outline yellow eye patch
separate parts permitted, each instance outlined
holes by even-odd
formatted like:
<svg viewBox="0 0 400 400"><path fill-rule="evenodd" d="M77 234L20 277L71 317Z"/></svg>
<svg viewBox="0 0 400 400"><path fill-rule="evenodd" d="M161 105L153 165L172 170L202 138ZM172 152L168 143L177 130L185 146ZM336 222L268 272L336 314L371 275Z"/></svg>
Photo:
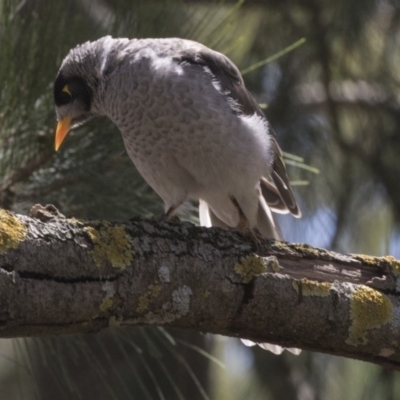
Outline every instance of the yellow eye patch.
<svg viewBox="0 0 400 400"><path fill-rule="evenodd" d="M68 85L65 85L62 89L61 91L68 94L70 96L72 96Z"/></svg>

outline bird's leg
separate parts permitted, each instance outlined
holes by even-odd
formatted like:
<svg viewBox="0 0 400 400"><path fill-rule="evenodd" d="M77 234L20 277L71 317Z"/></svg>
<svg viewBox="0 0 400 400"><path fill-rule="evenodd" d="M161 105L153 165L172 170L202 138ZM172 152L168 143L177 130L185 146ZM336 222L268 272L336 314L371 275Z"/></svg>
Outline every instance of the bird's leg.
<svg viewBox="0 0 400 400"><path fill-rule="evenodd" d="M161 215L160 220L165 221L176 222L180 222L180 220L178 216L174 215L174 214L181 204L177 205L179 206L170 206L167 210L166 208L166 212Z"/></svg>
<svg viewBox="0 0 400 400"><path fill-rule="evenodd" d="M231 200L233 204L237 210L239 215L239 221L235 229L241 231L241 232L245 232L251 230L250 227L248 220L245 215L237 200L232 196L231 195Z"/></svg>
<svg viewBox="0 0 400 400"><path fill-rule="evenodd" d="M239 204L235 198L231 195L231 200L238 212L239 216L239 222L234 229L242 233L246 237L250 238L256 246L259 251L263 243L264 243L268 240L259 232L257 228L251 228L248 220Z"/></svg>

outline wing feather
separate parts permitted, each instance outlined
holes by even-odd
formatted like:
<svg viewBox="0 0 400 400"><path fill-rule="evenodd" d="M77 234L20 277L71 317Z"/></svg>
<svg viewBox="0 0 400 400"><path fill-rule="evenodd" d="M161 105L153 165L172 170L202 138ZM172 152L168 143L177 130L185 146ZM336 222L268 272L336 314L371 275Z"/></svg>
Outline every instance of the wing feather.
<svg viewBox="0 0 400 400"><path fill-rule="evenodd" d="M263 118L267 121L265 115L259 105L246 88L242 77L239 70L229 58L222 54L212 50L204 46L193 46L193 48L187 48L181 51L178 57L174 59L179 63L187 63L207 67L221 86L222 91L230 98L234 100L238 107L238 112L244 115L253 115L255 113ZM262 192L269 206L276 211L282 213L289 212L297 217L301 217L301 212L298 206L290 185L285 166L281 150L277 142L274 130L268 124L274 156L271 177L266 177L261 182L261 186Z"/></svg>

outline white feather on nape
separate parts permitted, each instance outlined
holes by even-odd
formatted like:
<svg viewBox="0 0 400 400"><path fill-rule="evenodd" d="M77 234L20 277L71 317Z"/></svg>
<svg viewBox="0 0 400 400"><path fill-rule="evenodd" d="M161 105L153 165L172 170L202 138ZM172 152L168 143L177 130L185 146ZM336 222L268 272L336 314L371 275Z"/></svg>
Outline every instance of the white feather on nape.
<svg viewBox="0 0 400 400"><path fill-rule="evenodd" d="M209 210L208 206L206 202L200 199L199 202L199 213L200 225L203 226L208 227L208 228L212 226Z"/></svg>
<svg viewBox="0 0 400 400"><path fill-rule="evenodd" d="M121 38L115 39L108 35L92 43L96 45L96 56L95 69L97 78L101 78L109 74L124 60L127 55L126 49L133 40L126 38Z"/></svg>
<svg viewBox="0 0 400 400"><path fill-rule="evenodd" d="M109 56L109 54L115 44L115 39L114 39L109 35L104 37L103 37L101 41L101 50L102 48L100 55L100 72L102 75L107 68L107 63Z"/></svg>
<svg viewBox="0 0 400 400"><path fill-rule="evenodd" d="M154 57L152 61L152 65L155 70L163 74L167 74L173 72L178 75L183 75L184 71L181 65L179 65L170 58L164 57Z"/></svg>

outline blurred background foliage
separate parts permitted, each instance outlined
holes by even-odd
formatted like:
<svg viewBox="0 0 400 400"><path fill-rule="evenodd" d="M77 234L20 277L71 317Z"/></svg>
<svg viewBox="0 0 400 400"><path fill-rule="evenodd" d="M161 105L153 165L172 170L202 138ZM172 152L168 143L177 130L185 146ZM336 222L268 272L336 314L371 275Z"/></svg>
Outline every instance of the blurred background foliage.
<svg viewBox="0 0 400 400"><path fill-rule="evenodd" d="M70 134L60 153L53 152L55 118L52 96L52 84L61 61L72 46L107 34L126 37L164 37L177 36L196 40L225 53L243 70L273 55L302 38L306 38L305 44L277 59L245 74L246 84L263 107L277 133L282 149L298 158L288 158L288 169L303 211L302 220L285 217L280 219L286 240L304 242L344 252L361 252L375 255L392 254L399 259L400 179L400 4L393 0L301 0L195 1L63 0L0 0L0 207L24 213L35 203L53 203L66 215L84 218L124 219L137 215L148 217L161 214L163 205L138 174L125 152L118 130L107 120L95 120ZM2 399L216 399L220 400L277 399L319 400L398 399L400 395L400 380L395 373L369 364L305 351L298 357L287 354L277 357L258 348L246 348L236 340L184 332L168 332L163 329L136 328L105 332L95 335L39 339L0 340L0 390ZM321 173L313 175L305 165L318 169ZM190 217L193 207L188 207L186 214Z"/></svg>

